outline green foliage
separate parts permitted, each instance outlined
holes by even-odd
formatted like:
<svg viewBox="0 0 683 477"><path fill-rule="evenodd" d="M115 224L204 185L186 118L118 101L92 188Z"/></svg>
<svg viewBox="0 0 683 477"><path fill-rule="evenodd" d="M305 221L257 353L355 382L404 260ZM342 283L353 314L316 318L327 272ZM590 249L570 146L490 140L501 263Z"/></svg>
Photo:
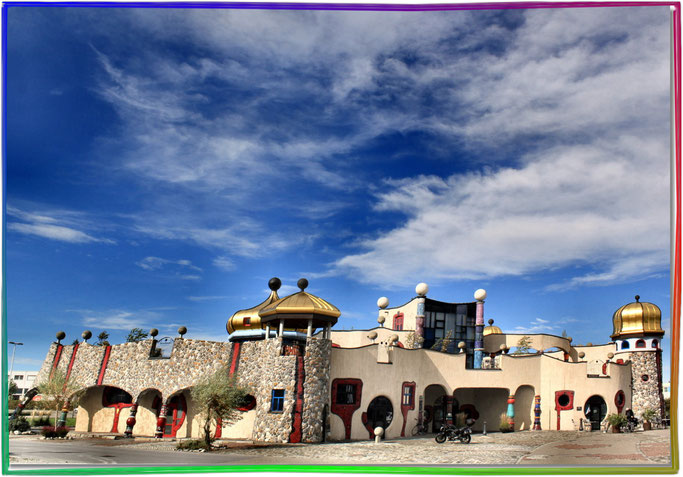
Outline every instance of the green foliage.
<svg viewBox="0 0 683 477"><path fill-rule="evenodd" d="M453 331L449 329L446 335L442 341L440 351L446 353L448 350L449 345L453 342L452 336L453 338Z"/></svg>
<svg viewBox="0 0 683 477"><path fill-rule="evenodd" d="M57 427L57 420L61 410L66 402L71 399L70 404L72 405L77 401L77 397L76 393L77 389L72 383L67 382L65 374L60 369L55 369L48 381L41 383L38 387L39 392L42 396L40 403L45 409L54 410L56 411L54 427Z"/></svg>
<svg viewBox="0 0 683 477"><path fill-rule="evenodd" d="M626 424L627 420L626 416L622 414L613 413L606 416L606 418L607 422L613 427L619 427Z"/></svg>
<svg viewBox="0 0 683 477"><path fill-rule="evenodd" d="M191 394L197 409L203 413L204 425L204 442L207 449L211 449L211 443L213 439L211 435L211 423L220 419L223 424L234 422L242 418L242 414L236 409L243 405L250 390L238 385L235 379L230 377L227 368L222 368L212 375L205 378L192 389Z"/></svg>
<svg viewBox="0 0 683 477"><path fill-rule="evenodd" d="M44 416L37 419L32 420L31 422L31 426L38 427L50 426L51 424L50 419Z"/></svg>
<svg viewBox="0 0 683 477"><path fill-rule="evenodd" d="M8 387L8 395L10 399L13 394L19 394L19 388L16 383L12 380L9 380Z"/></svg>
<svg viewBox="0 0 683 477"><path fill-rule="evenodd" d="M139 342L144 340L148 338L148 333L143 330L144 329L139 328L132 328L126 338L126 342Z"/></svg>
<svg viewBox="0 0 683 477"><path fill-rule="evenodd" d="M111 344L108 342L109 334L105 331L103 331L97 336L98 340L95 344L95 345L100 346L108 346Z"/></svg>
<svg viewBox="0 0 683 477"><path fill-rule="evenodd" d="M414 349L419 347L423 344L424 340L424 338L416 335L414 332L409 332L405 339L405 347L408 349Z"/></svg>
<svg viewBox="0 0 683 477"><path fill-rule="evenodd" d="M205 449L210 450L206 446L205 441L201 440L188 440L184 441L180 441L175 447L179 450L196 450Z"/></svg>
<svg viewBox="0 0 683 477"><path fill-rule="evenodd" d="M529 354L532 343L532 338L526 335L520 338L516 346L516 350L511 354L515 355L524 354Z"/></svg>
<svg viewBox="0 0 683 477"><path fill-rule="evenodd" d="M500 427L499 427L501 432L507 432L511 431L511 427L509 421L508 422L508 417L506 413L502 413L500 416Z"/></svg>
<svg viewBox="0 0 683 477"><path fill-rule="evenodd" d="M16 430L22 432L30 430L31 426L29 422L23 417L19 417L18 419L15 419L9 422L9 431L12 432Z"/></svg>
<svg viewBox="0 0 683 477"><path fill-rule="evenodd" d="M642 417L644 421L651 422L660 414L655 409L649 408L645 410L644 410L642 414Z"/></svg>

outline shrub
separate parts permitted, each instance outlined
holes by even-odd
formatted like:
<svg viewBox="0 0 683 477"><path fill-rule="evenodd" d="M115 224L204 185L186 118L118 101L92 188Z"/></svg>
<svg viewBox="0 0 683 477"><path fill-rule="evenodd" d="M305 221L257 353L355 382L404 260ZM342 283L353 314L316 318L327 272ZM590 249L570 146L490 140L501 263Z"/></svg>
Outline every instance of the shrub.
<svg viewBox="0 0 683 477"><path fill-rule="evenodd" d="M509 423L507 414L503 412L500 416L500 431L503 432L507 432L511 431L511 427Z"/></svg>
<svg viewBox="0 0 683 477"><path fill-rule="evenodd" d="M651 422L657 417L659 413L655 410L651 408L647 408L649 409L644 410L642 414L642 417L644 421Z"/></svg>
<svg viewBox="0 0 683 477"><path fill-rule="evenodd" d="M176 444L176 449L181 450L193 450L206 449L206 443L202 440L188 440L186 441L181 441Z"/></svg>
<svg viewBox="0 0 683 477"><path fill-rule="evenodd" d="M50 426L51 424L50 419L47 417L40 417L40 418L32 420L31 425L34 426Z"/></svg>
<svg viewBox="0 0 683 477"><path fill-rule="evenodd" d="M607 415L606 419L609 424L613 427L619 427L627 423L627 419L625 415L612 413L612 414Z"/></svg>
<svg viewBox="0 0 683 477"><path fill-rule="evenodd" d="M9 422L9 431L17 431L24 432L30 430L31 427L28 421L23 417L20 417Z"/></svg>
<svg viewBox="0 0 683 477"><path fill-rule="evenodd" d="M61 438L65 438L69 431L70 430L66 427L62 426L55 428L55 436Z"/></svg>
<svg viewBox="0 0 683 477"><path fill-rule="evenodd" d="M41 431L41 434L46 438L52 438L56 437L56 433L55 429L51 426L44 426Z"/></svg>

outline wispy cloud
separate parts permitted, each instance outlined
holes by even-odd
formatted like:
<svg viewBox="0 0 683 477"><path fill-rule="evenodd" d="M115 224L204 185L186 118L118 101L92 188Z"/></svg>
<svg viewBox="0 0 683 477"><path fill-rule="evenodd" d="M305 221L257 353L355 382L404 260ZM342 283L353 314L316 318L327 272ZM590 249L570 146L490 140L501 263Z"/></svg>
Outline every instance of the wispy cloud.
<svg viewBox="0 0 683 477"><path fill-rule="evenodd" d="M199 302L210 301L222 300L230 297L226 296L190 296L187 298L191 301Z"/></svg>
<svg viewBox="0 0 683 477"><path fill-rule="evenodd" d="M7 215L14 218L7 222L8 229L22 234L32 235L53 240L72 243L86 243L97 242L109 244L116 244L114 240L96 237L81 230L93 227L84 214L74 211L58 210L34 212L30 212L11 206L7 206Z"/></svg>
<svg viewBox="0 0 683 477"><path fill-rule="evenodd" d="M143 328L154 326L158 323L162 322L162 315L158 312L147 310L141 310L131 311L118 309L101 311L83 309L85 310L66 310L80 315L82 324L93 328L107 330L129 330L136 327Z"/></svg>
<svg viewBox="0 0 683 477"><path fill-rule="evenodd" d="M517 326L508 332L515 334L539 334L544 333L553 334L557 334L559 327L553 324L549 320L545 320L537 317L530 321L528 325L524 326Z"/></svg>
<svg viewBox="0 0 683 477"><path fill-rule="evenodd" d="M190 260L184 259L173 260L161 258L159 257L149 256L135 263L140 267L146 270L152 271L153 270L158 270L169 265L191 270L202 272L202 269L192 264Z"/></svg>

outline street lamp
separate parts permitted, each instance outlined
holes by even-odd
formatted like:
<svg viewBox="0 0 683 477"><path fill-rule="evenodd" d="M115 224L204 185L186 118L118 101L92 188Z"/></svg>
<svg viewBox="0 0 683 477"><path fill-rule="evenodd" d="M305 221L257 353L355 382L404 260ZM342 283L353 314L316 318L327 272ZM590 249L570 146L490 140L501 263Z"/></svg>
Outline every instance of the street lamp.
<svg viewBox="0 0 683 477"><path fill-rule="evenodd" d="M13 350L11 363L10 372L10 376L12 376L14 360L16 349L17 346L23 345L23 343L19 342L8 341L10 342L8 343L14 345Z"/></svg>

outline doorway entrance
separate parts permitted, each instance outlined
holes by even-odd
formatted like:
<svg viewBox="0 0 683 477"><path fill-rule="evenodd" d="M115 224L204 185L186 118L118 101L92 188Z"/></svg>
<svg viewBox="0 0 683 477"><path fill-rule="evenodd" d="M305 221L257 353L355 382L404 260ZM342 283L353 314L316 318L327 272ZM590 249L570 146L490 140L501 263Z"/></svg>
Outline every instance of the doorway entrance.
<svg viewBox="0 0 683 477"><path fill-rule="evenodd" d="M605 417L607 412L607 406L603 398L597 395L589 397L585 404L584 411L586 418L591 422L591 431L600 430L600 424Z"/></svg>
<svg viewBox="0 0 683 477"><path fill-rule="evenodd" d="M182 425L185 419L187 410L186 401L183 395L177 395L172 398L166 408L166 424L164 430L163 437L176 437L176 434Z"/></svg>
<svg viewBox="0 0 683 477"><path fill-rule="evenodd" d="M384 396L378 396L370 402L367 412L368 423L371 427L372 430L377 427L381 427L386 430L393 420L393 407L390 400Z"/></svg>

